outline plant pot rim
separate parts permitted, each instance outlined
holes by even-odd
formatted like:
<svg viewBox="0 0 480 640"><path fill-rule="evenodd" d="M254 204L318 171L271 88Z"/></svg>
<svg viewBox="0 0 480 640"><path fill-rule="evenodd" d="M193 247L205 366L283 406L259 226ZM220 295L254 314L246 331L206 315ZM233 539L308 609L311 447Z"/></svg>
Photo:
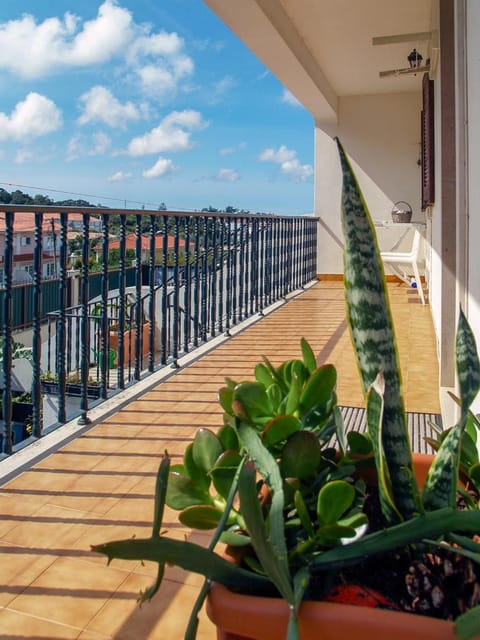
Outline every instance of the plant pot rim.
<svg viewBox="0 0 480 640"><path fill-rule="evenodd" d="M454 622L406 612L317 601L306 601L301 604L299 615L300 637L304 640L320 639L325 640L385 640L451 640L458 640L454 632ZM220 631L219 636L220 640L267 640L278 640L286 637L289 612L289 607L282 598L262 597L236 593L217 583L212 583L207 600L207 615ZM430 454L413 453L412 457L416 476L420 486L422 485L434 456Z"/></svg>
<svg viewBox="0 0 480 640"><path fill-rule="evenodd" d="M455 635L453 622L401 611L395 611L342 604L323 602L306 601L301 604L299 615L300 637L304 640L320 638L324 640L344 640L354 638L358 640L401 640L458 640ZM289 612L288 604L281 598L261 597L235 593L220 584L212 583L207 601L207 613L211 621L221 630L234 634L238 640L243 637L247 640L278 640L286 637Z"/></svg>

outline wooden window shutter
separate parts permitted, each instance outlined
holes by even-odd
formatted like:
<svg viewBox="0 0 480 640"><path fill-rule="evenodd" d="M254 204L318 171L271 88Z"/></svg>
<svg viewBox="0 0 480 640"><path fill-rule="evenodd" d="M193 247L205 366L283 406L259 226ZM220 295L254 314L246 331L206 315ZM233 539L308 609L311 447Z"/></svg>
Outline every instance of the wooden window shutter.
<svg viewBox="0 0 480 640"><path fill-rule="evenodd" d="M422 211L434 203L435 197L435 177L434 154L434 81L429 79L428 72L423 75L422 88L422 92L423 98L422 102L421 123L421 176L422 183L421 187Z"/></svg>

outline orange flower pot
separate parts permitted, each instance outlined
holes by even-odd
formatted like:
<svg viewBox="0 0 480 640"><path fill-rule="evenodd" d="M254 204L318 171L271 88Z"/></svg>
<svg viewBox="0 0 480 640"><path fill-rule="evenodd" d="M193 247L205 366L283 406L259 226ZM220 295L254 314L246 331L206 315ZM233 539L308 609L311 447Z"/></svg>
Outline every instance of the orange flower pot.
<svg viewBox="0 0 480 640"><path fill-rule="evenodd" d="M130 361L133 362L135 358L135 350L136 328L132 328L125 331L123 335L124 355L124 366L128 364ZM148 355L149 351L149 342L150 322L145 322L142 326L141 336L142 344L142 355ZM115 352L114 366L118 366L119 335L118 331L109 330L109 345Z"/></svg>
<svg viewBox="0 0 480 640"><path fill-rule="evenodd" d="M300 606L299 617L300 639L305 640L456 640L452 622L410 613L333 603L306 601ZM213 584L207 600L207 615L217 627L217 640L281 640L286 637L289 609L285 601L279 598L265 598L234 593L220 584ZM416 478L421 487L424 482L433 456L415 453L413 457Z"/></svg>

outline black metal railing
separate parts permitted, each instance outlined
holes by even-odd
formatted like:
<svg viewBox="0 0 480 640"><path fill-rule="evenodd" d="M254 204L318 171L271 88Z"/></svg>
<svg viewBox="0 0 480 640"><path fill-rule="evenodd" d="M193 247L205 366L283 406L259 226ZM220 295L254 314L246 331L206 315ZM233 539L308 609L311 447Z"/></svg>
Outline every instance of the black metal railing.
<svg viewBox="0 0 480 640"><path fill-rule="evenodd" d="M87 423L89 408L164 366L176 367L179 358L219 334L228 334L231 328L316 278L317 222L314 217L296 217L166 212L1 205L0 252L3 256L0 291L1 348L0 353L0 455L7 454L78 415L80 423ZM31 254L16 254L23 233L31 236ZM14 284L20 269L29 269L32 282L18 286ZM44 237L55 232L55 256L45 251ZM26 416L18 417L17 408L29 399ZM71 229L74 220L78 235L72 246ZM22 231L17 231L16 220L22 220ZM31 219L30 232L24 220ZM51 280L52 271L58 276Z"/></svg>

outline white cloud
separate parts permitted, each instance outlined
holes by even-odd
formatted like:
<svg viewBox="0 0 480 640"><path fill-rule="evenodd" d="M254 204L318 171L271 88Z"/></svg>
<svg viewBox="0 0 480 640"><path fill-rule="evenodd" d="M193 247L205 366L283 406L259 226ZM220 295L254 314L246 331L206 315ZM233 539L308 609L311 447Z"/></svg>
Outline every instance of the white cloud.
<svg viewBox="0 0 480 640"><path fill-rule="evenodd" d="M111 146L111 138L102 132L98 132L92 136L94 145L90 151L89 150L89 155L104 155Z"/></svg>
<svg viewBox="0 0 480 640"><path fill-rule="evenodd" d="M298 107L302 106L298 99L288 90L284 89L281 97L281 101L292 106Z"/></svg>
<svg viewBox="0 0 480 640"><path fill-rule="evenodd" d="M175 171L177 167L175 167L170 159L160 157L154 165L149 169L144 171L143 176L148 179L157 178L167 175Z"/></svg>
<svg viewBox="0 0 480 640"><path fill-rule="evenodd" d="M236 82L232 76L228 75L215 83L214 83L211 91L208 97L211 104L215 104L219 102L224 96L227 93L236 85Z"/></svg>
<svg viewBox="0 0 480 640"><path fill-rule="evenodd" d="M85 66L105 62L122 53L134 36L135 31L130 12L116 4L116 0L106 0L99 8L96 19L84 22L82 30L77 31L81 19L69 13L65 13L63 19L49 18L37 24L33 15L25 14L19 19L0 24L0 68L4 68L22 77L29 78L40 77L69 66Z"/></svg>
<svg viewBox="0 0 480 640"><path fill-rule="evenodd" d="M66 157L67 161L71 161L76 159L82 155L82 145L81 138L80 134L75 134L69 141L67 147Z"/></svg>
<svg viewBox="0 0 480 640"><path fill-rule="evenodd" d="M91 122L98 121L102 122L111 127L116 127L125 128L127 120L138 120L141 116L140 110L131 102L127 102L123 104L105 87L97 85L93 87L82 95L79 100L83 105L83 111L78 120L79 124L84 125Z"/></svg>
<svg viewBox="0 0 480 640"><path fill-rule="evenodd" d="M284 162L290 161L294 159L297 155L296 151L288 149L285 145L281 145L277 151L272 148L268 148L261 152L259 156L259 161L268 161L280 164Z"/></svg>
<svg viewBox="0 0 480 640"><path fill-rule="evenodd" d="M24 149L20 149L16 151L14 160L15 164L23 164L30 161L35 159L38 156L31 151L32 150Z"/></svg>
<svg viewBox="0 0 480 640"><path fill-rule="evenodd" d="M129 180L132 176L132 174L131 173L127 173L120 171L118 171L113 174L107 178L108 181L113 182L120 182Z"/></svg>
<svg viewBox="0 0 480 640"><path fill-rule="evenodd" d="M42 136L55 131L62 126L62 117L61 112L57 107L53 101L35 92L30 92L27 96L24 101L18 102L14 109L10 115L0 112L0 140L6 140L10 139L15 140L29 139Z"/></svg>
<svg viewBox="0 0 480 640"><path fill-rule="evenodd" d="M128 153L133 156L139 156L167 151L171 152L184 151L190 149L193 145L191 141L191 132L208 126L199 112L191 110L179 111L172 112L163 119L158 126L142 136L132 139L128 147Z"/></svg>
<svg viewBox="0 0 480 640"><path fill-rule="evenodd" d="M299 182L304 182L313 176L313 167L307 164L301 165L296 151L288 149L285 145L281 145L276 151L272 148L267 148L261 152L258 159L263 162L272 162L279 165L281 174L288 176Z"/></svg>
<svg viewBox="0 0 480 640"><path fill-rule="evenodd" d="M157 34L139 36L132 44L127 51L127 59L138 75L142 88L146 93L159 97L169 95L169 97L177 91L178 85L181 80L190 76L194 70L194 64L192 59L183 53L184 41L175 33L167 33L163 31Z"/></svg>
<svg viewBox="0 0 480 640"><path fill-rule="evenodd" d="M221 168L215 177L216 180L226 182L234 182L238 181L241 177L239 172L235 170L226 168Z"/></svg>
<svg viewBox="0 0 480 640"><path fill-rule="evenodd" d="M223 148L219 150L219 155L224 156L230 155L238 151L244 150L247 146L246 142L241 142L236 146L232 146Z"/></svg>
<svg viewBox="0 0 480 640"><path fill-rule="evenodd" d="M184 40L175 33L151 33L151 26L138 24L133 21L132 13L114 0L103 0L94 19L86 21L68 12L62 18L52 17L38 23L33 15L25 14L17 20L0 23L0 69L5 69L18 77L31 79L50 75L69 68L88 67L116 60L126 66L121 69L122 75L139 81L142 89L150 95L170 97L175 94L181 81L191 76L194 70L193 60L184 52Z"/></svg>

